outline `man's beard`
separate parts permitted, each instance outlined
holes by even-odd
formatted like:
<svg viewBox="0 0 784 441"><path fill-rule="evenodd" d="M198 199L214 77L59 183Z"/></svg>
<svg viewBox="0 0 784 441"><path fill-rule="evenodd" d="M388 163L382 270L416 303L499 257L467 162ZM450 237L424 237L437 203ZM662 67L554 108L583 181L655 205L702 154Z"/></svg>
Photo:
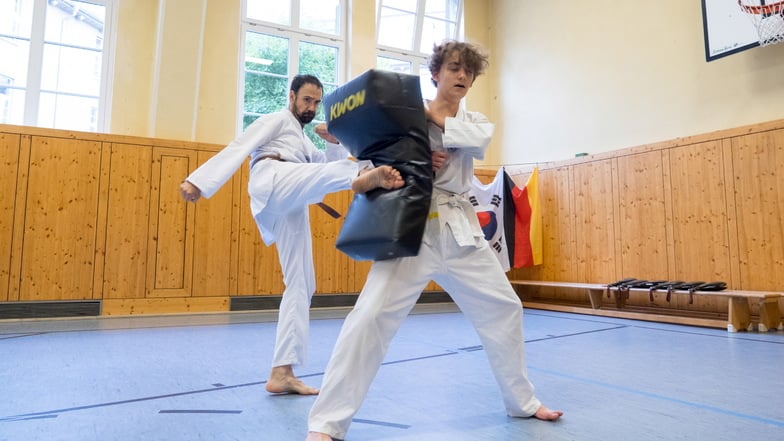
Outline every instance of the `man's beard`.
<svg viewBox="0 0 784 441"><path fill-rule="evenodd" d="M315 117L315 112L307 111L298 114L296 113L294 114L298 117L297 118L303 125L306 124L310 123Z"/></svg>

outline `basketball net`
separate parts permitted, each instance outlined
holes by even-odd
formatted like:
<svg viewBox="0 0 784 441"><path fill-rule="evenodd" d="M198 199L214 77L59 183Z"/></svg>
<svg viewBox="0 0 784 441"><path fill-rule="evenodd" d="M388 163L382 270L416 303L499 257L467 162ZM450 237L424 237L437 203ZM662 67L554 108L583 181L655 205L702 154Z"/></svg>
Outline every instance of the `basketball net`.
<svg viewBox="0 0 784 441"><path fill-rule="evenodd" d="M780 1L770 0L738 0L739 6L751 19L757 29L759 36L759 42L761 46L765 46L770 45L784 41L784 0Z"/></svg>

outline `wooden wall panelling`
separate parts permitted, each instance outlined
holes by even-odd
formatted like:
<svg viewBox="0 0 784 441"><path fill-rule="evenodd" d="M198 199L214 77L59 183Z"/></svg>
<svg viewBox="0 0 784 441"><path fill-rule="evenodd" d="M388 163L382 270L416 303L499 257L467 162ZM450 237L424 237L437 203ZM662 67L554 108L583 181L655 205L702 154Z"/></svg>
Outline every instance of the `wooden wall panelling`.
<svg viewBox="0 0 784 441"><path fill-rule="evenodd" d="M260 295L281 294L284 288L282 273L278 259L275 245L267 247L262 243L260 232L251 214L249 197L247 191L249 167L244 164L240 169L240 184L237 192L241 192L239 212L240 219L239 226L237 290L237 295Z"/></svg>
<svg viewBox="0 0 784 441"><path fill-rule="evenodd" d="M574 253L577 269L577 277L573 281L597 283L608 283L617 279L615 268L615 233L616 211L614 203L612 160L603 160L573 166L574 188L572 195L574 206L575 229L574 234L576 244Z"/></svg>
<svg viewBox="0 0 784 441"><path fill-rule="evenodd" d="M21 135L9 133L0 133L0 190L4 194L0 201L0 302L9 300L9 285L11 277L11 266L15 221L15 195L19 184L18 180Z"/></svg>
<svg viewBox="0 0 784 441"><path fill-rule="evenodd" d="M106 316L129 315L161 314L188 313L220 312L229 310L229 297L158 297L156 298L130 299L112 299L102 301L102 307L101 314Z"/></svg>
<svg viewBox="0 0 784 441"><path fill-rule="evenodd" d="M148 260L148 248L150 241L152 150L152 146L121 144L114 143L110 148L109 180L107 198L106 233L102 299L139 299L145 297L148 265L153 261Z"/></svg>
<svg viewBox="0 0 784 441"><path fill-rule="evenodd" d="M647 152L616 158L618 174L620 205L620 227L622 246L621 256L624 276L644 279L669 279L667 257L666 217L664 195L664 180L662 164L662 155L660 151ZM644 301L648 302L647 295Z"/></svg>
<svg viewBox="0 0 784 441"><path fill-rule="evenodd" d="M232 178L233 188L231 196L232 200L231 251L231 258L229 278L229 296L237 295L238 291L239 269L239 263L240 259L239 255L241 223L243 218L251 217L250 212L244 212L242 202L248 198L247 193L247 181L242 181L242 173L238 173Z"/></svg>
<svg viewBox="0 0 784 441"><path fill-rule="evenodd" d="M754 290L784 290L784 172L784 130L774 130L732 138L732 158L734 169L735 197L740 267L739 289Z"/></svg>
<svg viewBox="0 0 784 441"><path fill-rule="evenodd" d="M11 255L9 267L9 273L8 292L7 297L9 301L16 301L20 299L21 277L25 216L25 208L27 200L30 154L32 137L28 135L21 135L19 144L18 171L16 182L16 191L14 199L13 228L11 243Z"/></svg>
<svg viewBox="0 0 784 441"><path fill-rule="evenodd" d="M346 269L348 262L347 256L336 249L334 245L342 223L343 217L335 219L329 216L322 210L315 205L311 205L309 211L313 244L314 265L317 283L317 292L338 293L345 291L348 275ZM324 202L335 209L345 217L346 210L337 201L348 197L342 192L325 196Z"/></svg>
<svg viewBox="0 0 784 441"><path fill-rule="evenodd" d="M190 297L192 293L193 273L193 233L195 224L194 219L195 205L184 201L179 194L179 185L197 159L195 154L192 150L160 148L155 147L153 151L152 161L149 234L146 297Z"/></svg>
<svg viewBox="0 0 784 441"><path fill-rule="evenodd" d="M101 160L99 181L98 188L98 201L96 225L96 237L94 255L93 289L92 294L92 299L102 299L105 276L104 272L106 268L105 264L108 221L109 186L111 165L111 143L107 142L101 142Z"/></svg>
<svg viewBox="0 0 784 441"><path fill-rule="evenodd" d="M367 271L364 265L359 264L335 247L336 241L342 226L353 196L352 191L342 191L325 196L324 202L337 210L343 216L338 219L333 219L322 210L313 204L310 208L311 228L313 237L314 253L314 264L316 272L317 284L316 288L318 293L330 294L335 293L355 293L360 291L363 285Z"/></svg>
<svg viewBox="0 0 784 441"><path fill-rule="evenodd" d="M621 215L622 215L620 208L621 204L621 187L620 174L618 168L618 162L616 158L611 159L612 169L613 194L614 220L614 229L613 233L614 241L614 250L615 260L614 264L615 272L615 276L613 279L618 280L631 277L626 271L631 271L631 268L624 268L622 256L623 254L623 243Z"/></svg>
<svg viewBox="0 0 784 441"><path fill-rule="evenodd" d="M672 180L672 173L670 149L663 149L661 152L662 174L662 195L664 204L664 221L666 244L665 242L666 249L665 253L666 259L666 272L669 276L668 279L677 278L677 265L676 265L674 240L676 227L674 224L674 213L673 202L677 197L673 189ZM648 305L663 307L667 309L676 309L679 305L684 304L687 308L694 305L694 299L683 296L671 296L670 301L667 301L667 296L665 292L655 292L648 296ZM708 302L715 302L716 299L709 299ZM728 310L725 306L724 311Z"/></svg>
<svg viewBox="0 0 784 441"><path fill-rule="evenodd" d="M670 149L668 153L670 176L669 186L672 194L672 221L667 223L672 225L672 244L675 270L669 277L680 280L724 281L730 283L732 278L730 256L729 230L727 220L724 163L720 140ZM680 309L699 309L720 312L727 312L727 300L720 298L699 298L690 306L688 296L674 296L672 307Z"/></svg>
<svg viewBox="0 0 784 441"><path fill-rule="evenodd" d="M21 259L21 269L20 300L71 300L92 298L98 203L101 157L101 142L39 136L34 136L31 141L27 198L25 207L24 234Z"/></svg>
<svg viewBox="0 0 784 441"><path fill-rule="evenodd" d="M6 133L0 133L0 187L5 195L0 201L0 301L9 301L9 287L11 271L11 263L14 227L14 209L15 197L18 181L20 146L21 135Z"/></svg>
<svg viewBox="0 0 784 441"><path fill-rule="evenodd" d="M732 289L740 289L741 283L740 268L739 237L735 189L732 138L720 139L721 144L723 163L724 168L723 174L726 208L730 269L730 276L728 281L728 286Z"/></svg>
<svg viewBox="0 0 784 441"><path fill-rule="evenodd" d="M545 177L540 183L540 189L542 201L543 227L543 259L542 270L546 280L577 280L577 271L576 244L574 205L574 191L573 168L560 168L540 174L540 178ZM548 229L552 233L547 235Z"/></svg>
<svg viewBox="0 0 784 441"><path fill-rule="evenodd" d="M190 234L186 237L194 239L193 278L192 295L200 297L207 296L229 296L232 291L233 273L232 254L236 247L236 240L232 235L237 231L238 213L239 207L234 204L234 195L245 188L238 188L239 176L235 175L215 194L209 199L203 198L195 204L195 226L193 230L195 237ZM186 174L181 176L180 180L184 179L187 175L215 154L211 152L198 152L198 164L190 163Z"/></svg>
<svg viewBox="0 0 784 441"><path fill-rule="evenodd" d="M275 247L264 247L248 207L247 165L215 196L196 205L183 203L177 191L180 180L221 146L3 125L0 129L0 185L10 197L0 201L0 301L103 299L103 314L227 310L229 295L281 294L284 289ZM538 280L602 282L622 277L718 279L728 281L733 289L781 290L784 270L784 137L784 119L540 166L540 194L542 201L544 233L544 265L510 271L509 277ZM362 289L371 262L355 262L333 248L342 219L334 220L311 208L318 293L354 293ZM725 308L699 297L689 306L687 296L676 296L669 305L656 300L659 306L710 313ZM325 200L345 215L353 194L347 191L328 196ZM545 302L588 302L569 291L543 294ZM524 185L528 173L513 176L517 185ZM647 293L636 298L636 304L649 305ZM689 246L695 242L707 244L707 248ZM477 174L492 179L493 171ZM427 289L440 289L432 282Z"/></svg>
<svg viewBox="0 0 784 441"><path fill-rule="evenodd" d="M677 271L674 240L676 228L674 224L674 204L673 199L674 197L673 184L670 149L665 149L661 151L662 159L663 195L665 215L665 225L667 273L671 277L676 277ZM663 297L666 301L666 296L660 295L657 297ZM654 300L658 295L654 292Z"/></svg>

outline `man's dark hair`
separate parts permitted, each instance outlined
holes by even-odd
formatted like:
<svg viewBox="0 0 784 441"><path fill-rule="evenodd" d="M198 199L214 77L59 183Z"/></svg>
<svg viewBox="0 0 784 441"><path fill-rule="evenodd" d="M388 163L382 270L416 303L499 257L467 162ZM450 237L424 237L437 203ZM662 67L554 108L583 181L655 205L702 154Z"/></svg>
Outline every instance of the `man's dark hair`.
<svg viewBox="0 0 784 441"><path fill-rule="evenodd" d="M308 74L299 74L293 78L291 83L290 90L297 94L300 88L305 84L312 84L323 90L323 86L319 79L316 76Z"/></svg>
<svg viewBox="0 0 784 441"><path fill-rule="evenodd" d="M489 65L488 56L484 51L477 46L470 43L451 40L446 40L439 44L434 44L433 51L428 61L428 65L430 72L434 75L439 72L446 58L456 51L459 53L460 62L466 69L471 70L474 74L474 81L479 75L483 74ZM436 81L431 79L432 83L437 86Z"/></svg>

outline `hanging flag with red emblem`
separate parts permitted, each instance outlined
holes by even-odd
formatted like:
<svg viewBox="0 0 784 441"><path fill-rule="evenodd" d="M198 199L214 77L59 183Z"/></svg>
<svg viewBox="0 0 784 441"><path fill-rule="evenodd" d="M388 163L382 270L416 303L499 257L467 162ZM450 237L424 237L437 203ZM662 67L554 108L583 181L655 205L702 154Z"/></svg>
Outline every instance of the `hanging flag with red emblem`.
<svg viewBox="0 0 784 441"><path fill-rule="evenodd" d="M510 256L505 233L505 225L510 217L514 222L514 207L510 199L510 204L505 204L507 198L505 194L505 172L502 167L497 173L493 181L488 184L483 184L474 175L469 199L474 206L485 238L495 252L504 270L509 272L510 266Z"/></svg>

